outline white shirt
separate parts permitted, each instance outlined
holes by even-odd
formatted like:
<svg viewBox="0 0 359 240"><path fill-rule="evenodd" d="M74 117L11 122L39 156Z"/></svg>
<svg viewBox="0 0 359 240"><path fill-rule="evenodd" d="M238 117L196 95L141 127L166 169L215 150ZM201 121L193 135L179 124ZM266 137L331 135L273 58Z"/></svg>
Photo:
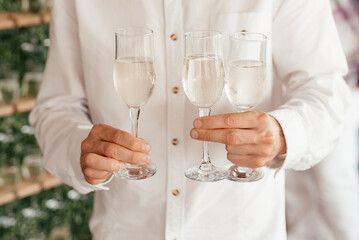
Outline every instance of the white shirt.
<svg viewBox="0 0 359 240"><path fill-rule="evenodd" d="M227 239L275 240L286 239L284 203L284 174L281 170L274 178L274 170L267 170L263 180L244 184L227 181L212 183L200 183L184 178L184 169L199 165L201 156L201 142L192 140L189 135L193 119L198 116L196 108L187 100L182 87L181 76L183 57L183 35L186 31L211 29L227 33L244 30L262 32L268 36L269 45L268 52L269 66L273 66L273 78L269 79L267 94L258 109L270 112L281 124L287 141L287 156L282 167L300 170L307 169L322 159L331 149L340 132L342 117L347 104L348 90L341 76L346 73L346 64L335 29L328 2L323 0L290 1L260 0L245 1L223 0L176 0L153 1L97 0L59 0L54 2L51 27L51 46L44 79L36 106L30 117L45 158L45 167L56 176L82 193L98 190L95 195L94 213L90 225L94 239L186 239ZM87 136L93 124L102 123L129 131L130 123L127 108L115 91L112 78L114 55L114 31L122 26L146 26L155 31L155 54L157 82L152 96L141 112L139 135L150 143L152 160L158 167L156 175L146 180L132 181L113 179L107 186L110 190L101 190L102 186L92 186L85 181L80 166L80 144ZM223 144L210 144L211 159L216 166L229 165ZM212 114L233 112L231 105L223 95L213 109ZM178 36L177 41L171 40L171 33ZM172 92L173 86L180 89L178 94ZM176 145L171 144L174 137L180 142ZM171 192L176 189L180 192L176 197Z"/></svg>
<svg viewBox="0 0 359 240"><path fill-rule="evenodd" d="M288 240L316 240L320 239L331 240L359 240L359 187L358 164L359 155L358 150L359 111L357 103L359 102L359 90L352 90L352 104L346 112L343 133L340 138L333 151L322 161L314 167L306 171L286 171L286 216L287 222Z"/></svg>

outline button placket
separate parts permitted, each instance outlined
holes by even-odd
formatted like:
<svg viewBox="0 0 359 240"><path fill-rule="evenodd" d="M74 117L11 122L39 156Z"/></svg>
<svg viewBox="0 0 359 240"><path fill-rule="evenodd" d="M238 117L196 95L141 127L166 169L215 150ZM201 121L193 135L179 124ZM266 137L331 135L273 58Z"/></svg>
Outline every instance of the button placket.
<svg viewBox="0 0 359 240"><path fill-rule="evenodd" d="M178 189L174 189L172 192L173 197L174 196L178 196L180 192L179 191Z"/></svg>
<svg viewBox="0 0 359 240"><path fill-rule="evenodd" d="M175 34L171 34L170 37L173 41L176 41L178 38L179 37Z"/></svg>
<svg viewBox="0 0 359 240"><path fill-rule="evenodd" d="M167 131L168 146L167 187L166 224L166 239L181 239L181 233L183 222L183 218L184 194L180 194L179 189L183 189L184 184L183 173L184 169L182 140L184 133L184 127L183 118L178 117L184 114L183 96L180 91L179 84L182 84L182 75L181 71L182 65L182 57L183 57L181 41L182 29L182 7L180 1L164 0L165 8L166 48L167 67L166 69L167 81L167 97L168 101L167 106L168 118Z"/></svg>
<svg viewBox="0 0 359 240"><path fill-rule="evenodd" d="M179 144L179 140L177 138L173 138L172 141L172 145L177 146Z"/></svg>
<svg viewBox="0 0 359 240"><path fill-rule="evenodd" d="M172 90L173 93L176 94L179 92L179 88L177 87L173 87Z"/></svg>

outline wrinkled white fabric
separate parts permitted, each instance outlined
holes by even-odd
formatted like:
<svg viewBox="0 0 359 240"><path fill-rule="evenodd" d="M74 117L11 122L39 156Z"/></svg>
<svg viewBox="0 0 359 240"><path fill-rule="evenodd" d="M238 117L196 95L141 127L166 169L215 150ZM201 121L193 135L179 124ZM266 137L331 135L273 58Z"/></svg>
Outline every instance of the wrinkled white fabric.
<svg viewBox="0 0 359 240"><path fill-rule="evenodd" d="M114 32L120 26L146 26L155 31L155 61L157 80L153 96L141 111L139 135L150 143L152 160L158 167L156 175L146 180L136 181L127 181L114 178L107 186L110 190L96 191L94 211L90 226L94 239L186 239L225 239L278 240L286 238L284 203L284 173L280 170L274 179L274 170L267 170L264 179L257 182L244 184L227 181L212 183L202 183L185 179L183 172L189 167L199 165L201 154L201 142L190 139L189 134L193 120L197 115L197 110L187 99L182 88L181 77L184 47L183 36L186 31L209 29L227 33L244 30L262 32L268 36L268 50L269 82L265 96L258 109L268 112L276 118L282 126L287 142L287 154L282 167L298 170L308 169L323 158L329 152L340 133L342 120L348 100L349 92L342 78L347 68L327 1L264 0L241 1L227 0L165 1L85 0L54 0L50 34L51 46L43 83L35 107L30 118L44 155L46 168L54 175L83 193L100 190L105 186L92 186L85 181L79 163L81 141L87 137L92 124L103 123L129 131L130 123L127 108L115 91L112 78L114 55ZM224 166L229 164L222 144L210 144L211 159L216 166ZM233 112L232 106L223 95L213 109L212 114ZM172 93L172 87L179 87L179 94ZM173 189L179 189L179 195L172 196ZM178 145L171 144L173 138L180 140ZM175 42L169 37L176 33L178 38Z"/></svg>
<svg viewBox="0 0 359 240"><path fill-rule="evenodd" d="M352 103L345 116L344 128L343 133L333 151L317 165L306 171L290 171L286 172L286 207L288 236L288 240L318 240L322 239L329 240L359 240L359 188L358 165L359 158L358 149L359 113L358 105L359 101L359 90L352 90L353 99Z"/></svg>

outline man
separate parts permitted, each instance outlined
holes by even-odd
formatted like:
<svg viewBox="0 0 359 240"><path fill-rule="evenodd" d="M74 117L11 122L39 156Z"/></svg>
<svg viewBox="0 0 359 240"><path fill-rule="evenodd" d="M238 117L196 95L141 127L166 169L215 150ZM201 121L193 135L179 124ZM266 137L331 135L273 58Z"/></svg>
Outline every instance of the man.
<svg viewBox="0 0 359 240"><path fill-rule="evenodd" d="M63 181L83 193L96 190L94 212L90 225L94 239L286 239L284 204L284 173L280 169L304 170L311 167L329 153L340 132L340 126L347 103L348 89L341 76L346 73L346 61L341 49L327 1L284 1L276 0L234 1L228 0L188 1L105 1L54 1L51 30L52 43L43 83L36 106L30 118L44 154L46 168ZM212 117L196 119L196 110L185 97L181 82L184 32L203 29L217 30L227 33L244 30L265 33L268 37L268 65L272 73L269 77L266 95L258 109L266 112L254 111L240 114L234 113L224 96L214 107ZM115 91L112 78L115 29L122 26L147 26L155 31L156 88L150 100L143 108L140 123L140 135L143 139L135 138L127 133L129 126L128 110ZM203 183L188 180L183 175L184 170L199 163L201 151L200 141L195 141L188 136L189 131L193 139L219 142L210 146L212 160L216 166L224 166L233 163L252 168L270 166L275 169L268 169L263 179L257 182L244 184L230 181ZM125 162L142 164L152 160L158 166L156 175L143 181L127 181L114 178L108 183L111 173L124 167Z"/></svg>

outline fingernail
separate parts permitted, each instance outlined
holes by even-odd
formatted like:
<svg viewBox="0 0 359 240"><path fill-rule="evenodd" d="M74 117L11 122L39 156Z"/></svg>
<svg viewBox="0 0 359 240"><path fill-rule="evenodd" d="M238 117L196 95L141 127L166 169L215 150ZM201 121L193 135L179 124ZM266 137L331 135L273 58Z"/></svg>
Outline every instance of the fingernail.
<svg viewBox="0 0 359 240"><path fill-rule="evenodd" d="M196 128L200 128L202 125L202 121L200 120L195 120L194 123L194 127Z"/></svg>
<svg viewBox="0 0 359 240"><path fill-rule="evenodd" d="M143 157L143 161L147 163L151 162L150 161L150 156L148 155L144 155Z"/></svg>
<svg viewBox="0 0 359 240"><path fill-rule="evenodd" d="M192 129L190 133L191 137L197 139L199 136L198 132L196 130Z"/></svg>
<svg viewBox="0 0 359 240"><path fill-rule="evenodd" d="M149 144L145 143L146 144L142 144L142 150L146 152L150 151L150 147L151 148Z"/></svg>

